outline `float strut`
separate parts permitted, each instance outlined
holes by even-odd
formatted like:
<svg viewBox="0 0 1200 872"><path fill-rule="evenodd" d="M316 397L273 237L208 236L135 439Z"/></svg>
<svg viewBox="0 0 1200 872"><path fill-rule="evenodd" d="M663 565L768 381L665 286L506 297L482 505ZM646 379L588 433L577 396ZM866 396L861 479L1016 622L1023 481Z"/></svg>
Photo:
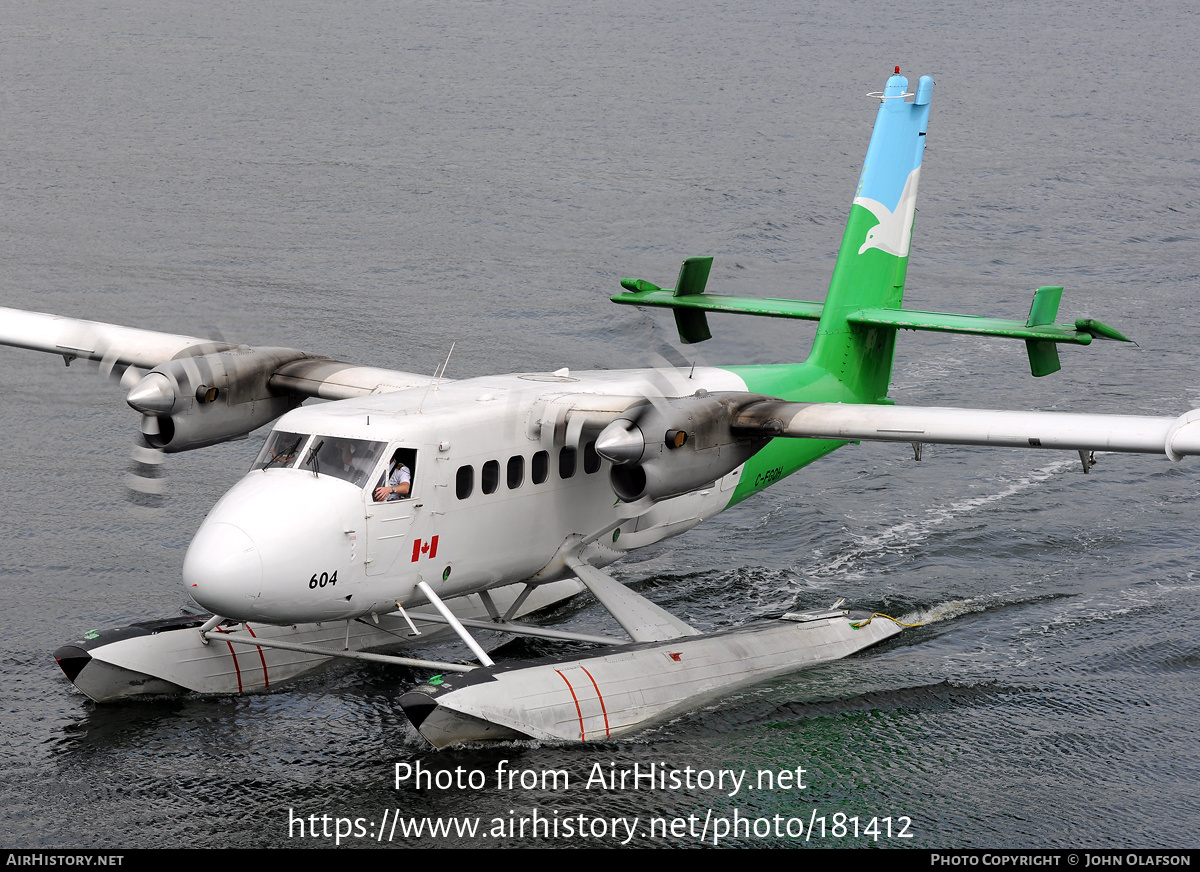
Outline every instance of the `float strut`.
<svg viewBox="0 0 1200 872"><path fill-rule="evenodd" d="M417 628L401 604L397 601L396 606L397 610L406 622L412 632L412 636L418 636L422 634Z"/></svg>
<svg viewBox="0 0 1200 872"><path fill-rule="evenodd" d="M207 633L214 629L226 619L218 615L213 615L210 619L199 628L199 634L203 645L208 645Z"/></svg>
<svg viewBox="0 0 1200 872"><path fill-rule="evenodd" d="M468 632L444 603L425 582L421 581L417 583L417 588L422 591L430 602L440 613L445 620L477 657L482 665L489 667L494 665L494 663Z"/></svg>
<svg viewBox="0 0 1200 872"><path fill-rule="evenodd" d="M510 606L501 619L502 622L507 622L511 620L524 603L526 599L534 590L535 586L527 583L526 586Z"/></svg>

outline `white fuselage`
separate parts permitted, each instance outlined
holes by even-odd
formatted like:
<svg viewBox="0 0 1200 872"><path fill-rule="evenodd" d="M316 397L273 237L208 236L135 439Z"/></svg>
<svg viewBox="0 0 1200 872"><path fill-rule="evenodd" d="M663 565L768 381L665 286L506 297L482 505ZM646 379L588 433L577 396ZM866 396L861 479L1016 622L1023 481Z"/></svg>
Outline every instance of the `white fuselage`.
<svg viewBox="0 0 1200 872"><path fill-rule="evenodd" d="M728 505L741 468L709 486L631 512L615 500L609 481L609 466L591 448L599 428L648 393L683 397L698 391L743 391L743 380L725 370L698 367L695 372L633 371L507 375L473 379L299 408L279 419L263 453L268 454L277 433L296 434L295 450L262 460L212 508L189 548L182 573L188 593L204 608L228 618L281 624L341 619L384 613L426 600L416 587L423 580L443 599L522 580L549 581L570 573L562 559L569 550L596 566L608 565L627 551L683 532ZM374 489L385 482L396 451L411 471L411 491L404 499L376 502Z"/></svg>

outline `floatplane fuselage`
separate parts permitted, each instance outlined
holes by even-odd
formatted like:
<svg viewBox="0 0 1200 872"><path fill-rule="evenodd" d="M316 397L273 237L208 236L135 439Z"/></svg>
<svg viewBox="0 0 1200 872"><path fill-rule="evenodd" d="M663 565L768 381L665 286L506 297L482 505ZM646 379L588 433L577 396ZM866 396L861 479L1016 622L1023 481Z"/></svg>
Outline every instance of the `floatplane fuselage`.
<svg viewBox="0 0 1200 872"><path fill-rule="evenodd" d="M792 442L786 455L740 461L754 438L732 439L710 449L714 463L700 456L684 493L660 499L626 502L613 496L612 463L596 450L602 429L652 389L699 404L708 395L748 395L745 380L728 370L700 366L693 370L531 373L471 379L298 409L280 419L252 470L213 507L190 546L183 570L188 594L210 612L244 621L287 623L349 619L382 614L428 601L417 585L424 581L444 600L518 581L540 584L574 574L567 555L599 567L608 566L629 551L682 533L840 444ZM410 492L396 499L376 499L399 455L411 472ZM271 458L286 443L286 460Z"/></svg>

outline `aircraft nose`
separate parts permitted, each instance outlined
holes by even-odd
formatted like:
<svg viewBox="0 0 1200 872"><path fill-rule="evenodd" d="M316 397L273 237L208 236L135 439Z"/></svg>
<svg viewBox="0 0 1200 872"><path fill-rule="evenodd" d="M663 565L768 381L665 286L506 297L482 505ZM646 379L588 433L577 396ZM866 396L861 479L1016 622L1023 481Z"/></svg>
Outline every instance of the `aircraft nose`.
<svg viewBox="0 0 1200 872"><path fill-rule="evenodd" d="M263 584L263 568L261 556L252 538L238 526L221 522L210 522L203 525L188 549L183 566L183 578L186 589L199 605L215 614L226 616L237 615L245 610L248 604L261 595Z"/></svg>

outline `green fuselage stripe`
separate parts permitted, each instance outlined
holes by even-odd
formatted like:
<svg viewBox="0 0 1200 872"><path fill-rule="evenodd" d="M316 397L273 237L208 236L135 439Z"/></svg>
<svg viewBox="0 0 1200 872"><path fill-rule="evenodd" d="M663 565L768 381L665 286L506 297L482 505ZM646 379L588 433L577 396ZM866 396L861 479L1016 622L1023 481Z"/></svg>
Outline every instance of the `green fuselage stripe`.
<svg viewBox="0 0 1200 872"><path fill-rule="evenodd" d="M874 247L858 251L879 220L868 210L855 203L851 211L811 356L806 363L726 368L744 380L748 391L795 402L847 403L856 404L886 402L896 334L894 326L852 325L846 317L866 307L900 307L908 258L894 255ZM747 462L729 505L734 505L847 443L843 441L775 438Z"/></svg>
<svg viewBox="0 0 1200 872"><path fill-rule="evenodd" d="M724 367L744 380L749 391L790 401L805 402L862 402L846 386L821 368L809 363L759 366ZM760 491L845 444L841 441L785 438L775 438L747 462L729 505L735 504Z"/></svg>

